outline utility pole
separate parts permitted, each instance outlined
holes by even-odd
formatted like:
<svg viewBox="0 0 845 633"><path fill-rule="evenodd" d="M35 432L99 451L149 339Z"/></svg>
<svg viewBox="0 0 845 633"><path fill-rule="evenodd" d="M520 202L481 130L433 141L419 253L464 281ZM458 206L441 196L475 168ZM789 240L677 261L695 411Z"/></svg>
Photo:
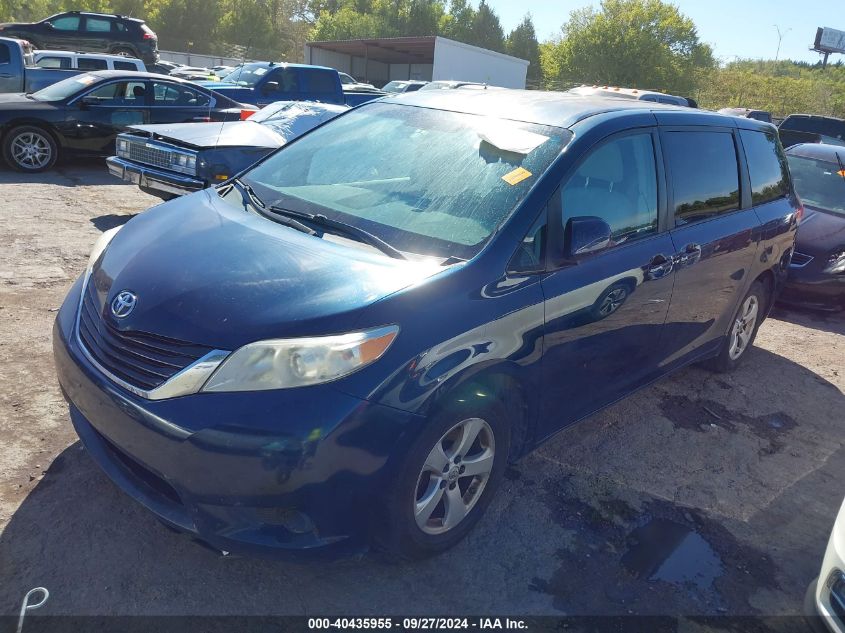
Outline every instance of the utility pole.
<svg viewBox="0 0 845 633"><path fill-rule="evenodd" d="M773 27L777 30L778 38L778 42L776 54L775 58L775 62L777 62L779 57L779 53L783 37L785 37L787 33L793 29L790 28L782 32L778 25L774 24Z"/></svg>

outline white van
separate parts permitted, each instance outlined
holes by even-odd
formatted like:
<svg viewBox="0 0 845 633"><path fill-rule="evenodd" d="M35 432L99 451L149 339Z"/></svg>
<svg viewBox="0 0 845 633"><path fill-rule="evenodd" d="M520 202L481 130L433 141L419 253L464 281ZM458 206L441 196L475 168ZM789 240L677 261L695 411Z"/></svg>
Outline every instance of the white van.
<svg viewBox="0 0 845 633"><path fill-rule="evenodd" d="M140 60L135 58L117 55L90 53L82 53L52 50L35 50L34 59L36 65L43 68L91 71L103 70L146 71L145 64Z"/></svg>

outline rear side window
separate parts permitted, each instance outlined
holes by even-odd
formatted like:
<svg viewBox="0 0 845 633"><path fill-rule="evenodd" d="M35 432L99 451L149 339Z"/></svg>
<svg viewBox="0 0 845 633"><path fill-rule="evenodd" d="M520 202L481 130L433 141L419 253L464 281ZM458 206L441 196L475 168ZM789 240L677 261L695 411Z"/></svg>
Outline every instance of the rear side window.
<svg viewBox="0 0 845 633"><path fill-rule="evenodd" d="M114 69L119 70L137 71L138 69L135 63L123 61L114 61Z"/></svg>
<svg viewBox="0 0 845 633"><path fill-rule="evenodd" d="M337 87L334 73L322 71L314 71L308 73L308 80L311 93L328 94L335 94Z"/></svg>
<svg viewBox="0 0 845 633"><path fill-rule="evenodd" d="M748 165L751 187L753 204L758 205L785 197L788 193L789 174L787 163L778 146L777 140L774 132L769 132L742 130L740 133Z"/></svg>
<svg viewBox="0 0 845 633"><path fill-rule="evenodd" d="M105 60L94 58L78 58L78 69L88 71L104 70L108 68L108 64Z"/></svg>
<svg viewBox="0 0 845 633"><path fill-rule="evenodd" d="M674 204L675 225L679 226L708 219L739 209L740 203L738 164L734 139L730 132L701 131L685 132L666 132L663 136L664 153L669 165Z"/></svg>
<svg viewBox="0 0 845 633"><path fill-rule="evenodd" d="M107 33L111 31L112 21L106 19L87 17L85 24L85 32L103 33Z"/></svg>
<svg viewBox="0 0 845 633"><path fill-rule="evenodd" d="M5 45L0 44L0 64L7 64L11 62L11 57L9 47Z"/></svg>

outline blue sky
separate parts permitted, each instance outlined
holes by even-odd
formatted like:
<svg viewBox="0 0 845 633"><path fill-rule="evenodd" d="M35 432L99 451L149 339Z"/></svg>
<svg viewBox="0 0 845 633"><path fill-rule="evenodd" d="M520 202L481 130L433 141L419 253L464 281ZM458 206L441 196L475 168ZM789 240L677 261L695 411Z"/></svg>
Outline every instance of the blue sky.
<svg viewBox="0 0 845 633"><path fill-rule="evenodd" d="M842 0L677 0L673 3L697 24L700 38L713 46L716 56L723 61L732 61L735 56L746 58L774 58L778 42L777 31L773 25L778 24L783 34L780 57L815 62L820 57L807 49L812 45L817 26L825 26L845 30L845 14L842 10ZM558 33L560 25L564 23L572 10L592 3L588 0L488 0L488 4L496 10L506 31L517 25L527 11L532 14L539 38L543 40ZM845 57L838 55L831 55L831 63Z"/></svg>

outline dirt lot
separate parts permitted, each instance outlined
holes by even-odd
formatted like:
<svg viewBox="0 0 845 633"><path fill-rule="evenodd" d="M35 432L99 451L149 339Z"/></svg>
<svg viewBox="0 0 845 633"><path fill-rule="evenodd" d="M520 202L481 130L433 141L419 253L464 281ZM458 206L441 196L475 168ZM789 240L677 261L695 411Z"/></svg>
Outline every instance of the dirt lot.
<svg viewBox="0 0 845 633"><path fill-rule="evenodd" d="M565 433L509 470L501 493L477 529L455 550L435 560L392 567L366 557L327 564L294 564L222 557L167 529L117 489L99 471L76 440L55 380L51 350L51 321L73 279L83 270L89 250L100 232L119 224L157 201L109 177L101 161L65 166L48 175L26 177L0 170L0 498L0 614L13 614L27 589L42 584L52 592L44 614L448 614L452 613L565 614L797 614L807 585L817 572L828 534L844 493L845 320L781 311L765 323L745 366L733 376L717 376L694 367L634 396Z"/></svg>

